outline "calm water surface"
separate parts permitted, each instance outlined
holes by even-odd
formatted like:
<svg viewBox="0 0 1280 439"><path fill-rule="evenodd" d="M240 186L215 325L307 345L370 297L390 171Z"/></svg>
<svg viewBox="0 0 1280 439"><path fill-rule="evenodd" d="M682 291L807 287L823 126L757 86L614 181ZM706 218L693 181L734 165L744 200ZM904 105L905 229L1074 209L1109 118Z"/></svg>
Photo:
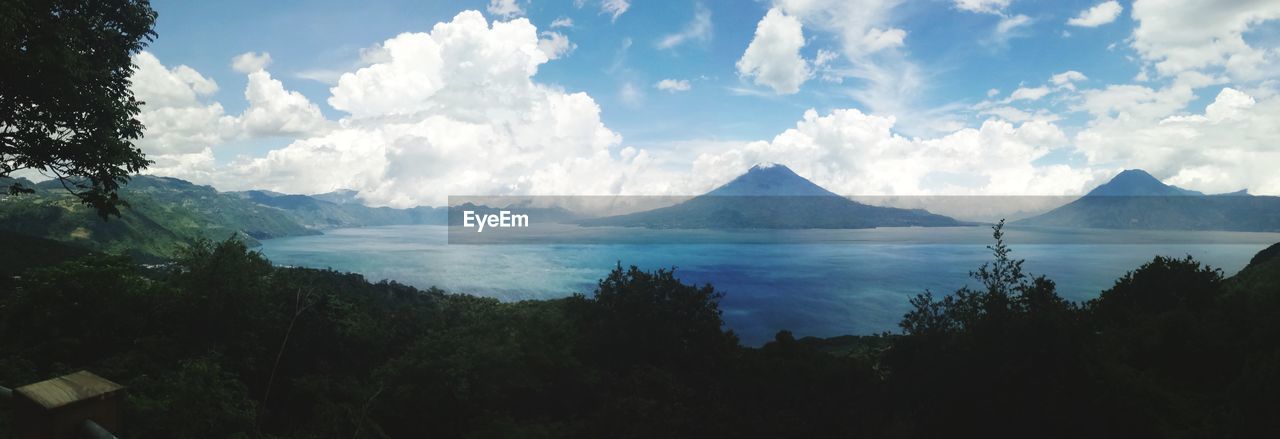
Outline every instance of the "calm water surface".
<svg viewBox="0 0 1280 439"><path fill-rule="evenodd" d="M631 237L608 244L582 244L546 242L499 245L450 245L444 226L391 226L326 231L324 235L265 240L261 251L276 264L324 268L361 273L371 280L389 279L423 288L435 286L451 291L514 300L564 297L575 292L590 294L596 282L617 263L649 269L675 266L677 277L688 283L711 283L727 294L721 305L728 325L748 344L762 344L783 328L802 335L827 336L895 331L911 297L927 289L939 294L976 283L967 274L989 258L990 229L983 227L847 230L738 231L688 231L670 232L620 229L591 232ZM1159 255L1180 256L1190 255L1231 275L1240 270L1256 252L1280 240L1280 234L1213 232L1135 232L1087 230L1023 230L1011 228L1006 239L1029 273L1043 274L1057 282L1061 296L1078 301L1093 298L1120 276ZM646 239L645 235L680 232L679 239ZM742 239L755 233L761 239Z"/></svg>

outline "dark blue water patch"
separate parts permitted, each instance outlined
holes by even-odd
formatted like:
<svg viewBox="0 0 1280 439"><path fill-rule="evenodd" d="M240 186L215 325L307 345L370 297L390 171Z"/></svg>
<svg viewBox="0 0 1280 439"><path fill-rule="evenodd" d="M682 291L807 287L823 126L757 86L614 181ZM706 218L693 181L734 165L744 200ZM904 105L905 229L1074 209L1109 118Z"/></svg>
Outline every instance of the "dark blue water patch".
<svg viewBox="0 0 1280 439"><path fill-rule="evenodd" d="M851 231L846 240L836 231L790 231L786 243L715 243L716 231L705 231L695 243L585 245L581 244L448 245L444 226L393 226L334 230L321 235L263 241L262 252L275 263L356 272L372 280L388 279L423 288L435 286L451 291L513 300L559 298L575 293L591 294L596 282L618 263L649 269L676 267L676 276L686 283L710 283L726 294L721 304L727 324L748 344L756 345L771 339L778 330L787 329L799 335L829 336L897 331L897 324L909 308L908 299L928 289L941 296L966 285L977 285L968 274L990 258L990 251L970 237L990 231L984 228ZM1280 234L1243 236L1212 232L1196 237L1193 232L1144 233L1143 244L1105 244L1112 239L1108 231L1050 231L1020 230L1008 236L1016 258L1026 259L1025 271L1054 279L1061 295L1076 302L1091 299L1121 276L1157 255L1191 256L1232 274L1242 268L1267 240L1280 241ZM1088 244L1066 244L1072 238Z"/></svg>

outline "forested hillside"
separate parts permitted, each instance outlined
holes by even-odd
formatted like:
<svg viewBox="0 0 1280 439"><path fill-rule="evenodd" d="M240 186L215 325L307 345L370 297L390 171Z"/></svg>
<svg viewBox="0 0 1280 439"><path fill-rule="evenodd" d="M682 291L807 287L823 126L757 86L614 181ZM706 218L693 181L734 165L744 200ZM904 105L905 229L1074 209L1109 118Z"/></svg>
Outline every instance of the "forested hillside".
<svg viewBox="0 0 1280 439"><path fill-rule="evenodd" d="M163 260L173 256L173 252L198 239L222 240L234 237L252 245L261 239L319 233L299 224L277 209L252 203L231 195L220 193L210 187L195 185L182 180L161 177L135 176L129 184L120 190L122 198L128 205L121 207L121 216L103 221L96 211L62 189L56 180L35 184L36 193L17 195L0 195L0 230L47 239L109 253L126 255L142 260Z"/></svg>
<svg viewBox="0 0 1280 439"><path fill-rule="evenodd" d="M97 212L63 189L56 179L36 184L25 180L24 186L34 188L35 193L14 195L0 194L0 231L42 238L107 253L127 255L141 261L161 261L171 259L176 251L199 239L224 240L232 236L254 247L262 239L317 234L329 228L413 224L445 224L448 209L424 207L401 209L368 207L351 200L330 200L333 196L286 195L266 191L220 192L211 187L198 185L179 179L138 175L120 189L120 196L127 205L120 207L121 215L103 221Z"/></svg>
<svg viewBox="0 0 1280 439"><path fill-rule="evenodd" d="M1280 323L1279 258L1273 246L1232 279L1189 258L1156 258L1122 278L1092 302L1070 303L1057 296L1052 280L1026 276L997 231L994 260L974 272L980 286L944 296L918 295L898 334L798 340L785 330L763 348L742 347L722 323L715 288L682 284L672 272L618 268L603 278L592 293L558 300L511 303L384 282L370 283L356 274L274 266L239 242L204 243L183 249L176 265L148 270L121 258L93 255L27 271L0 295L0 383L13 386L85 368L129 386L122 437L935 437L1264 437L1280 428L1273 414L1280 409Z"/></svg>

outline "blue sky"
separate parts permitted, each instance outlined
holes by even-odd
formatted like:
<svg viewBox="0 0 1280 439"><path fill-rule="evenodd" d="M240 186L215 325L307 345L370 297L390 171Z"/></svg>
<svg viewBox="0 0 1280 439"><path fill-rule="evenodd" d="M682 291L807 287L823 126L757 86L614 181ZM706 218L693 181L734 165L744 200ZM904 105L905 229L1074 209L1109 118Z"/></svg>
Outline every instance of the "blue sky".
<svg viewBox="0 0 1280 439"><path fill-rule="evenodd" d="M633 4L617 21L593 8L578 8L570 1L536 1L526 4L527 18L541 29L562 17L573 19L574 27L564 32L577 46L573 55L541 67L535 79L590 94L604 107L603 120L637 143L704 137L751 140L771 136L791 125L808 108L866 107L840 91L850 85L817 82L796 95L767 97L736 95L730 88L758 88L739 78L734 65L753 36L758 19L770 8L768 3L737 0L693 2L676 1ZM229 111L240 111L246 104L239 96L246 78L231 69L227 60L246 51L271 53L277 76L318 103L327 98L329 85L299 76L308 71L345 69L356 62L360 51L402 32L423 31L465 9L485 11L487 1L421 1L195 2L157 1L159 39L149 49L165 62L190 65L222 86L217 97ZM1121 83L1138 73L1138 66L1125 59L1134 55L1122 44L1133 28L1126 16L1109 25L1084 31L1065 25L1066 20L1093 4L1087 1L1035 2L1016 3L1009 9L1044 22L1001 40L993 32L999 16L963 12L942 0L905 4L894 24L911 30L906 40L911 56L934 74L916 104L927 107L980 102L990 88L1009 91L1028 81L1038 82L1064 70L1084 69L1092 80ZM682 30L694 17L698 4L712 12L713 33L707 42L694 41L669 50L656 47L662 37ZM686 93L657 93L651 85L668 77L694 80L694 88ZM630 105L618 92L628 81L644 87L644 104ZM806 35L812 42L802 51L808 59L820 48L837 45L826 35ZM326 114L337 117L340 113L322 105ZM1075 31L1070 38L1062 38L1062 31ZM1122 49L1107 50L1114 43Z"/></svg>
<svg viewBox="0 0 1280 439"><path fill-rule="evenodd" d="M894 0L669 1L578 0L198 2L156 0L158 39L146 50L166 69L146 78L159 78L185 65L217 88L209 94L187 80L197 99L182 105L203 109L222 126L217 133L183 131L154 112L145 149L159 160L155 171L231 188L249 184L301 193L353 186L375 204L416 204L439 200L441 193L403 192L389 186L447 182L448 191L555 193L572 187L604 193L701 191L762 160L784 162L803 175L845 193L1080 193L1121 168L1145 167L1166 181L1213 192L1249 187L1266 192L1280 191L1280 182L1256 165L1235 164L1227 158L1263 157L1266 165L1280 153L1250 139L1275 133L1268 121L1275 88L1279 9L1273 2L1251 1L1215 8L1181 1L1118 1L940 0L903 2ZM457 159L429 135L394 139L382 124L393 114L400 130L407 118L420 122L467 105L464 92L446 84L438 93L459 99L416 105L360 110L332 106L338 77L390 60L370 58L389 40L405 32L426 34L467 10L480 12L488 23L526 19L539 39L561 38L569 44L543 62L529 61L537 72L515 84L554 90L518 106L520 111L582 92L599 108L580 124L600 124L603 131L577 149L543 145L512 130L492 144L516 149L551 165L494 165ZM361 133L338 134L354 125L396 146L370 150L382 163L349 163L347 168L370 172L293 183L301 166L284 164L281 157L344 148L336 143L310 152L320 143L360 138ZM292 120L289 111L307 115L306 128L270 129L263 122L248 130L246 90L259 67L267 74L257 77L296 105L264 106L274 122ZM439 175L393 171L395 154L409 149L431 158ZM614 174L601 186L561 181L552 176L592 160L591 168ZM269 63L236 69L231 59L248 52L269 55ZM507 129L506 119L477 121L463 117L467 123ZM1223 120L1246 127L1253 135L1225 129ZM680 90L659 90L662 80L678 81ZM514 108L486 108L485 114L513 114ZM1217 119L1206 108L1219 99L1222 104ZM444 58L433 62L461 65L472 60ZM135 89L147 96L149 85L136 79ZM764 77L774 68L798 74ZM359 87L381 87L362 76ZM391 81L416 81L410 72ZM1218 154L1204 148L1232 148Z"/></svg>

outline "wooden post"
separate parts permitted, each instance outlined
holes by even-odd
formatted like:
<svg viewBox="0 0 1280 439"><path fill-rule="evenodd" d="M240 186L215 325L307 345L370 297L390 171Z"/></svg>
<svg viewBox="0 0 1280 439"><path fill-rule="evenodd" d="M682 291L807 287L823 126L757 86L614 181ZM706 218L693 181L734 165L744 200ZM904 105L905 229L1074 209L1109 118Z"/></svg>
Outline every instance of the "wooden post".
<svg viewBox="0 0 1280 439"><path fill-rule="evenodd" d="M98 428L88 427L95 434L119 430L119 409L124 387L86 371L81 371L72 374L28 385L14 389L12 398L14 427L17 439L73 439L86 432L86 422L93 424Z"/></svg>

